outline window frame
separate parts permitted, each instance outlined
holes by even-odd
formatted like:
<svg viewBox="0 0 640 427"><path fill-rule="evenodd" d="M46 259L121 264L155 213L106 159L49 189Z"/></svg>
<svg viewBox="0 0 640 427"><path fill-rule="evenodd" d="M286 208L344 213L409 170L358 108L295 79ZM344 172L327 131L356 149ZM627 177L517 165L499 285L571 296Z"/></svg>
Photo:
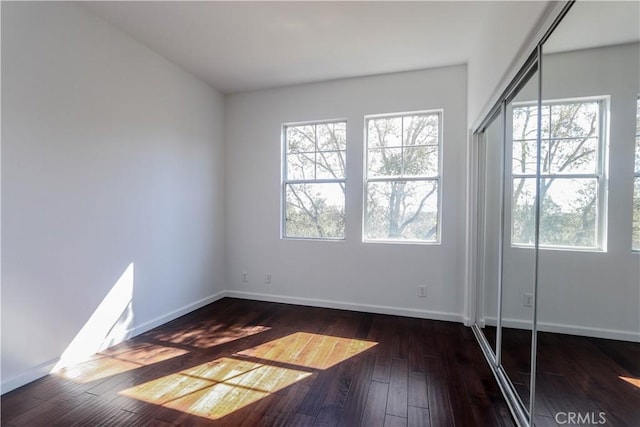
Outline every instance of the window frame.
<svg viewBox="0 0 640 427"><path fill-rule="evenodd" d="M442 202L443 162L444 108L399 112L390 113L370 114L364 116L363 143L364 160L363 167L363 183L362 239L363 243L391 244L404 245L442 245ZM368 126L369 120L381 119L402 118L410 116L429 115L436 114L438 118L438 158L437 166L438 170L437 176L404 176L404 173L396 176L379 176L369 177L369 145ZM417 239L371 239L367 237L368 193L368 183L383 182L428 182L434 180L437 184L437 212L436 239L432 241ZM405 148L403 140L400 147ZM404 134L404 128L401 133Z"/></svg>
<svg viewBox="0 0 640 427"><path fill-rule="evenodd" d="M347 165L348 144L347 140L348 128L348 120L345 118L337 118L335 119L329 119L282 123L281 128L281 187L280 238L283 240L293 240L312 241L341 242L345 241L347 236L346 221L346 211L347 201L346 197L347 179ZM313 126L339 123L344 123L345 131L345 149L336 151L337 152L344 152L345 166L344 177L339 179L332 178L310 179L288 179L288 166L287 129L292 127ZM343 183L345 190L344 198L345 224L342 237L311 237L287 236L287 185L304 184L335 184ZM317 133L316 127L315 155L319 152L318 148ZM317 161L314 161L314 168L317 172Z"/></svg>
<svg viewBox="0 0 640 427"><path fill-rule="evenodd" d="M596 102L598 106L597 152L596 173L543 173L541 167L540 179L552 178L563 179L596 179L597 184L596 195L597 200L596 207L596 213L594 246L578 246L545 244L541 241L538 245L540 249L548 250L584 252L607 252L607 247L608 183L608 171L609 119L610 97L607 95L564 98L543 100L540 105L544 108L548 106ZM510 145L507 157L510 163L507 168L511 177L508 190L510 211L509 213L510 229L509 241L512 248L533 248L534 244L514 242L513 190L515 179L536 179L536 173L513 174L513 147L515 141L521 141L513 138L513 131L509 137ZM524 102L513 102L510 113L511 129L513 129L513 108L524 106L536 106L536 102L526 101ZM563 138L554 138L550 136L546 138L540 138L541 142L547 140L557 140Z"/></svg>

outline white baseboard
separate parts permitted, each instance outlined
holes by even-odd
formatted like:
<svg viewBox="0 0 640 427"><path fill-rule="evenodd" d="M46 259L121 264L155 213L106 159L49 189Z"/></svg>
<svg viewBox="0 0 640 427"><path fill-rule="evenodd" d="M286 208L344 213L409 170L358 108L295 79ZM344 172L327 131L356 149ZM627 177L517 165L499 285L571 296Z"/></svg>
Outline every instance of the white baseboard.
<svg viewBox="0 0 640 427"><path fill-rule="evenodd" d="M166 314L136 326L126 331L122 339L112 344L115 345L127 339L137 336L154 328L200 308L218 300L225 296L225 290L199 300ZM27 384L51 373L60 360L58 357L28 369L21 373L6 380L4 378L0 385L0 394L3 394Z"/></svg>
<svg viewBox="0 0 640 427"><path fill-rule="evenodd" d="M462 322L463 318L461 314L428 310L411 309L387 306L383 306L342 302L330 300L317 299L258 293L237 291L226 291L225 296L235 298L300 305L325 308L340 309L360 312L364 312L402 316L445 321Z"/></svg>
<svg viewBox="0 0 640 427"><path fill-rule="evenodd" d="M6 393L36 380L49 374L54 367L58 362L60 358L55 358L28 369L21 373L6 380L3 379L0 385L0 394Z"/></svg>
<svg viewBox="0 0 640 427"><path fill-rule="evenodd" d="M544 332L559 333L563 334L598 338L609 339L633 342L640 342L640 332L618 330L570 325L546 322L538 322L538 330ZM503 320L503 326L518 329L531 330L530 322L524 320L508 318ZM484 320L487 325L495 326L498 319L487 317Z"/></svg>

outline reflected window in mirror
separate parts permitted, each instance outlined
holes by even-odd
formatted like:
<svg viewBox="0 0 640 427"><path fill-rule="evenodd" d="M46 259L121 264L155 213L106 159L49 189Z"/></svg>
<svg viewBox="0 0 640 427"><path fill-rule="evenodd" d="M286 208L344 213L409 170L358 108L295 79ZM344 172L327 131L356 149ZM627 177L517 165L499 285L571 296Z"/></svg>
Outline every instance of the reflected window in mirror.
<svg viewBox="0 0 640 427"><path fill-rule="evenodd" d="M635 251L640 251L640 96L636 103L636 127L635 150L634 184L633 215L632 249Z"/></svg>
<svg viewBox="0 0 640 427"><path fill-rule="evenodd" d="M540 193L542 202L540 214L540 247L587 250L596 250L604 247L601 218L604 212L604 158L606 146L603 122L607 101L603 97L542 102L541 130ZM529 104L514 104L513 112L512 189L512 218L511 241L514 246L533 246L535 237L535 213L538 110L537 105Z"/></svg>

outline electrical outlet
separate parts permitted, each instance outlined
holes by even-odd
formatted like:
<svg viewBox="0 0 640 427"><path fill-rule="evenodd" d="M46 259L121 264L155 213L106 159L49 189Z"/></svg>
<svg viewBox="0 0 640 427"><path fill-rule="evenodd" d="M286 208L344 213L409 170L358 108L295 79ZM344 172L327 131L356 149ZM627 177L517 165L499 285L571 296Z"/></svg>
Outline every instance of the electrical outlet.
<svg viewBox="0 0 640 427"><path fill-rule="evenodd" d="M421 297L426 297L427 295L427 289L426 285L422 285L418 286L418 296Z"/></svg>
<svg viewBox="0 0 640 427"><path fill-rule="evenodd" d="M245 271L243 271L242 274L242 280L241 278L242 282L243 282L247 283L248 281L248 273Z"/></svg>
<svg viewBox="0 0 640 427"><path fill-rule="evenodd" d="M530 293L526 293L524 294L523 305L526 307L532 307L533 305L533 295Z"/></svg>
<svg viewBox="0 0 640 427"><path fill-rule="evenodd" d="M272 278L271 274L269 273L268 272L265 276L265 284L271 284Z"/></svg>

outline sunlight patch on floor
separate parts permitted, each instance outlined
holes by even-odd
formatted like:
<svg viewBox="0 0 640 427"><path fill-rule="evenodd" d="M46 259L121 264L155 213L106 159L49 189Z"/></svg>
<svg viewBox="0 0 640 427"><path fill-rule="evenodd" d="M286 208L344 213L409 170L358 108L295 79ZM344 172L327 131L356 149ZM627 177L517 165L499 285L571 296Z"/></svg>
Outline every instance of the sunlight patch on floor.
<svg viewBox="0 0 640 427"><path fill-rule="evenodd" d="M238 409L251 404L281 389L313 375L309 372L243 361L230 358L222 358L214 361L124 390L120 394L129 397L211 419L218 419Z"/></svg>
<svg viewBox="0 0 640 427"><path fill-rule="evenodd" d="M327 369L375 346L374 342L317 334L298 332L245 350L230 357L224 357L123 390L120 395L210 419L219 419L298 382L313 377L321 370Z"/></svg>
<svg viewBox="0 0 640 427"><path fill-rule="evenodd" d="M634 386L638 388L640 388L640 378L627 377L623 376L619 376L619 378Z"/></svg>
<svg viewBox="0 0 640 427"><path fill-rule="evenodd" d="M324 370L353 356L375 346L375 342L302 332L298 332L240 352L239 355L252 357L311 368ZM272 351L274 347L284 350L277 352Z"/></svg>
<svg viewBox="0 0 640 427"><path fill-rule="evenodd" d="M93 356L87 361L60 369L54 374L80 383L85 383L101 379L142 367L160 362L186 354L188 351L176 348L144 343L140 343L127 346L108 349Z"/></svg>
<svg viewBox="0 0 640 427"><path fill-rule="evenodd" d="M252 326L228 325L216 323L212 320L211 324L204 322L186 331L182 328L174 333L170 333L164 332L147 334L151 338L173 344L184 345L206 349L218 345L223 344L263 332L272 328L264 326Z"/></svg>

